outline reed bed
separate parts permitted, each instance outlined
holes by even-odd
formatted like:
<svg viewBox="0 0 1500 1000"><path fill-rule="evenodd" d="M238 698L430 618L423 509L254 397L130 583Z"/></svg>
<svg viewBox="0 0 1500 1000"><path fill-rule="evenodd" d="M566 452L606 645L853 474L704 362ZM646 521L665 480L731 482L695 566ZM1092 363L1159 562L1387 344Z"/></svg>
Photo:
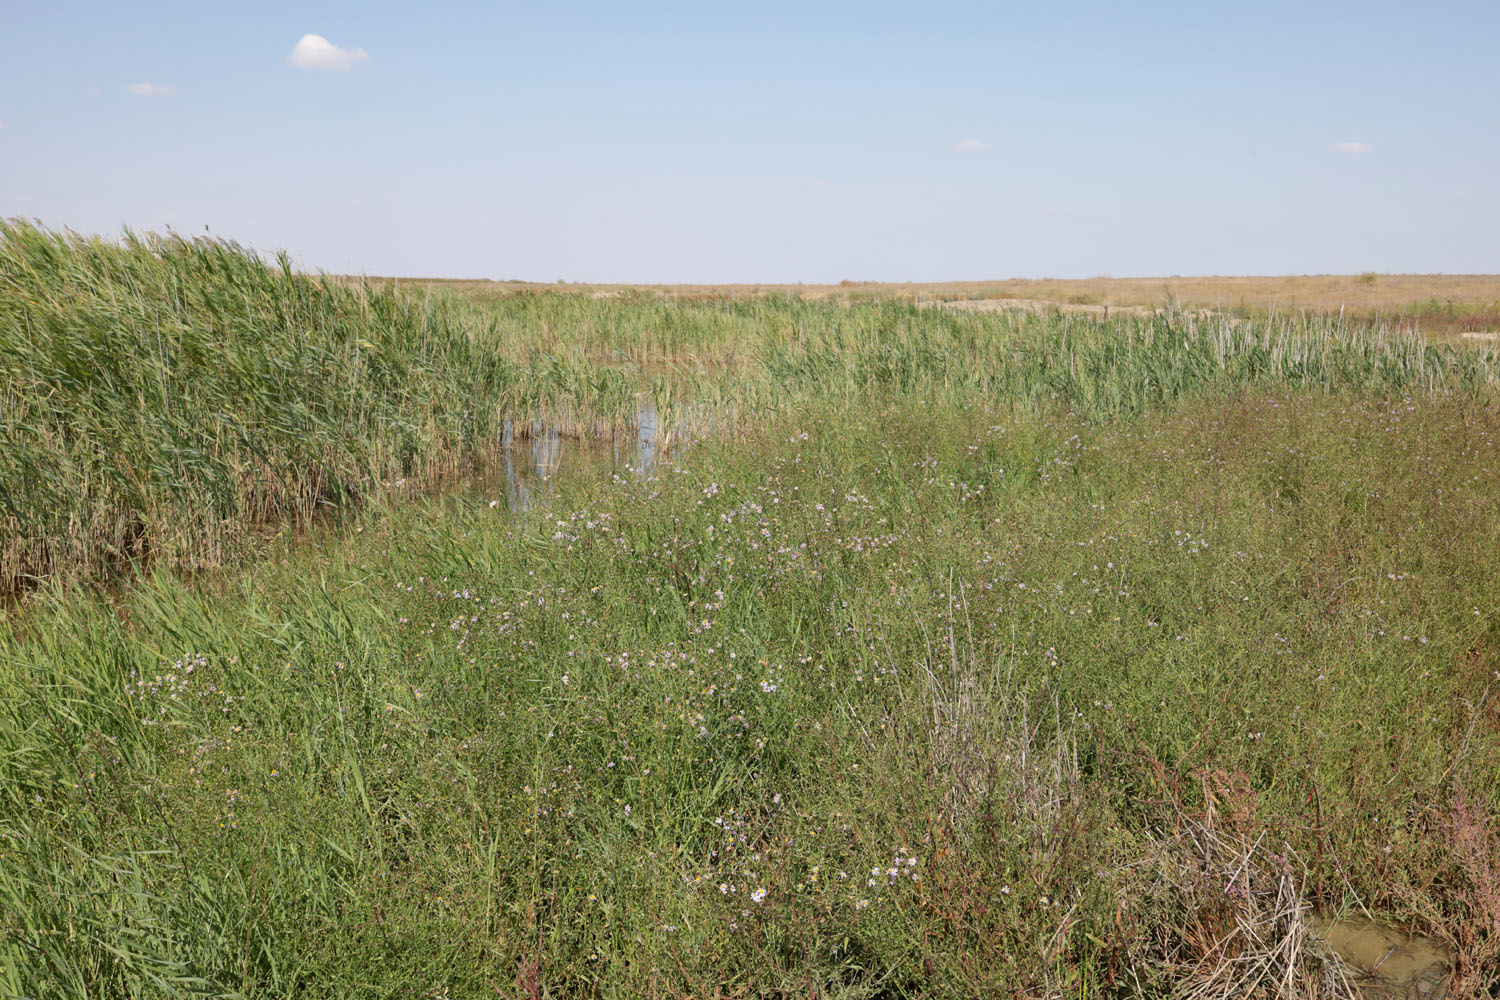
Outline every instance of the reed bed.
<svg viewBox="0 0 1500 1000"><path fill-rule="evenodd" d="M1034 415L1061 409L1092 419L1116 419L1199 394L1255 388L1403 392L1478 391L1496 381L1497 351L1429 344L1411 333L1322 322L1260 321L1178 312L1110 319L1066 313L956 314L889 300L851 305L789 297L672 301L653 296L593 298L557 293L513 295L499 300L403 290L297 273L284 256L270 262L230 242L130 234L119 243L0 221L0 594L48 579L110 579L153 561L189 571L228 564L268 527L304 521L401 483L410 490L451 482L485 462L506 440L541 433L604 439L633 435L646 408L677 435L742 433L770 415L822 402L911 397L931 403L1002 402Z"/></svg>
<svg viewBox="0 0 1500 1000"><path fill-rule="evenodd" d="M565 357L538 355L523 365L502 355L488 328L446 299L410 297L296 273L284 256L270 263L229 242L131 234L121 244L49 231L20 222L0 224L0 595L47 577L109 577L149 559L187 570L221 565L241 552L243 540L261 526L308 519L400 480L421 484L452 480L497 446L507 420L527 426L540 419L576 434L610 434L633 419L631 388L617 369L577 368Z"/></svg>
<svg viewBox="0 0 1500 1000"><path fill-rule="evenodd" d="M675 397L710 398L712 409L742 409L751 414L824 399L915 394L954 400L1003 400L1035 413L1061 408L1094 419L1129 417L1156 405L1207 393L1256 388L1403 392L1476 391L1496 383L1500 354L1489 344L1466 347L1433 343L1400 328L1307 317L1253 319L1182 311L1108 318L1059 312L953 313L890 300L851 305L783 297L675 302L651 297L598 299L544 292L469 303L476 315L492 316L504 353L519 360L538 350L572 352L580 364L621 364L637 372L654 372Z"/></svg>

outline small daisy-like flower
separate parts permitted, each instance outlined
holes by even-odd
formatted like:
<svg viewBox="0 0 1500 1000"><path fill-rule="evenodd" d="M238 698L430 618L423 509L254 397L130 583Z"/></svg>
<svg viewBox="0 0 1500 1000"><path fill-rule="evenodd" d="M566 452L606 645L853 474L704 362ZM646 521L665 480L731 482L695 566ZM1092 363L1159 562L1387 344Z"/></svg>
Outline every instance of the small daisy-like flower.
<svg viewBox="0 0 1500 1000"><path fill-rule="evenodd" d="M751 893L751 898L753 902L759 904L764 900L767 894L767 890L761 886Z"/></svg>

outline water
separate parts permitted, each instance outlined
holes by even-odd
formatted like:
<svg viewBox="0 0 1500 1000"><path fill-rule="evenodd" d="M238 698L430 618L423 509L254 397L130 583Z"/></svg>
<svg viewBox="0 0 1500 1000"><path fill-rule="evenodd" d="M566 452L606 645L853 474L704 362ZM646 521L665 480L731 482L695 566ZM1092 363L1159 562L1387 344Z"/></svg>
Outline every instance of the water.
<svg viewBox="0 0 1500 1000"><path fill-rule="evenodd" d="M1361 917L1330 918L1315 916L1310 919L1314 930L1324 938L1335 953L1361 975L1355 982L1364 997L1374 1000L1421 998L1440 1000L1449 996L1451 953L1435 939L1407 934L1395 928Z"/></svg>
<svg viewBox="0 0 1500 1000"><path fill-rule="evenodd" d="M570 471L590 469L627 469L638 478L648 477L655 472L671 439L655 406L647 400L638 408L635 435L603 441L564 437L554 428L543 427L539 432L518 439L510 422L506 423L502 439L502 455L497 475L488 478L478 486L493 495L497 485L511 509L524 510L531 508L549 489L549 483L566 469ZM684 431L685 425L673 425L676 431Z"/></svg>

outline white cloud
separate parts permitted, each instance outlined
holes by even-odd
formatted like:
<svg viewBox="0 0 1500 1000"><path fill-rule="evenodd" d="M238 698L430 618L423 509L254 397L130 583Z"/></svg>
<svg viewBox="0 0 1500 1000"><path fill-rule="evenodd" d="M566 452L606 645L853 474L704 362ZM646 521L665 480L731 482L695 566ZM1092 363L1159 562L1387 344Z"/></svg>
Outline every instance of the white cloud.
<svg viewBox="0 0 1500 1000"><path fill-rule="evenodd" d="M1329 148L1333 151L1344 154L1352 154L1359 155L1371 153L1373 148L1365 143L1357 141L1334 142Z"/></svg>
<svg viewBox="0 0 1500 1000"><path fill-rule="evenodd" d="M173 96L178 93L174 86L154 84L149 82L142 82L127 85L126 90L133 95L146 97Z"/></svg>
<svg viewBox="0 0 1500 1000"><path fill-rule="evenodd" d="M290 64L302 69L335 72L346 71L369 58L367 52L361 48L346 49L335 45L322 36L315 34L306 34L300 38L286 59Z"/></svg>
<svg viewBox="0 0 1500 1000"><path fill-rule="evenodd" d="M984 150L989 148L989 144L978 139L970 137L961 140L954 145L954 150L960 152L975 152Z"/></svg>

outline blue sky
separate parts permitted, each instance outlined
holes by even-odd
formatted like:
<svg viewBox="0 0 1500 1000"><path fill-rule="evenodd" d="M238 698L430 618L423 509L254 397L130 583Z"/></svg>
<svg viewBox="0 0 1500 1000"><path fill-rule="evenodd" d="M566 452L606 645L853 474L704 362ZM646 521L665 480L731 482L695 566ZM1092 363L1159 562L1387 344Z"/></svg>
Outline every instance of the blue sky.
<svg viewBox="0 0 1500 1000"><path fill-rule="evenodd" d="M386 3L26 3L9 0L0 34L0 213L96 233L141 228L211 231L266 250L286 248L308 268L379 274L644 282L906 280L1237 273L1500 272L1500 3L1019 4L749 3L626 4ZM288 57L308 33L331 44L301 67Z"/></svg>

